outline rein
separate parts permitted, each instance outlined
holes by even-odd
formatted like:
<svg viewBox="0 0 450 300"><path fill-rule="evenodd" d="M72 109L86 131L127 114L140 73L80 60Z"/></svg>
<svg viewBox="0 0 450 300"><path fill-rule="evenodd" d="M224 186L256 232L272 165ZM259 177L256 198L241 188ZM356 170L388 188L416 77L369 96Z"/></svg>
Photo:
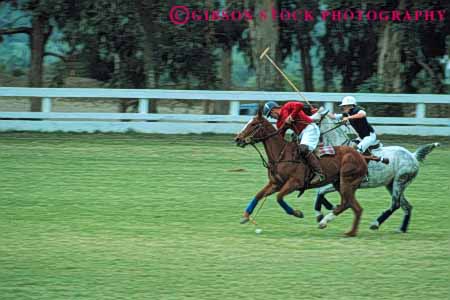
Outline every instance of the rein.
<svg viewBox="0 0 450 300"><path fill-rule="evenodd" d="M258 153L262 161L263 166L268 169L269 169L269 166L267 162L264 157L260 151L253 142L252 144L251 144Z"/></svg>
<svg viewBox="0 0 450 300"><path fill-rule="evenodd" d="M274 165L281 162L304 163L303 161L291 160L281 160L282 156L283 157L286 150L288 144L286 143L283 148L277 160L267 162L267 160L266 160L261 152L255 144L258 142L264 141L278 134L282 128L281 128L270 134L261 138L254 138L254 136L259 130L263 128L262 126L258 126L247 139L250 139L252 147L257 151L262 161L263 166L268 169L273 173L271 169L272 165Z"/></svg>
<svg viewBox="0 0 450 300"><path fill-rule="evenodd" d="M278 134L283 128L278 129L272 133L260 138L254 138L255 134L261 130L265 126L260 123L251 133L250 135L245 138L246 142L252 145L252 147L256 150L260 157L263 165L276 180L283 183L283 179L277 173L274 169L276 164L284 162L287 162L299 164L307 164L303 159L299 160L282 160L288 145L286 142L279 155L277 160L270 161L272 160L267 161L264 156L255 144L266 140ZM304 171L306 172L306 167ZM303 193L301 191L300 195ZM305 177L306 179L306 173Z"/></svg>
<svg viewBox="0 0 450 300"><path fill-rule="evenodd" d="M279 156L279 159L275 161L269 161L269 164L266 160L259 149L258 149L254 143L251 144L258 153L262 161L263 166L267 169L272 176L274 176L277 181L281 182L283 181L274 169L275 165L278 163L282 162L286 162L301 163L300 161L283 161L280 159L284 154L285 151L287 147L287 143L284 147Z"/></svg>
<svg viewBox="0 0 450 300"><path fill-rule="evenodd" d="M332 128L326 131L321 133L320 136L322 136L334 130L335 130L340 127L346 124L342 123L344 122L340 122L339 124Z"/></svg>

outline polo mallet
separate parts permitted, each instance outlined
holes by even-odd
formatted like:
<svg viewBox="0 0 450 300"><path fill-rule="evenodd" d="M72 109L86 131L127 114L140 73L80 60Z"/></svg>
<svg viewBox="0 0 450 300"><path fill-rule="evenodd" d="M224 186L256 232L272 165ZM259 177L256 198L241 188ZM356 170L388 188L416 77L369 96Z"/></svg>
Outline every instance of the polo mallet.
<svg viewBox="0 0 450 300"><path fill-rule="evenodd" d="M252 224L255 224L253 225L257 226L256 219L256 218L258 215L260 211L264 205L265 202L267 198L266 196L257 210L254 216L255 217L250 217L249 215L249 218Z"/></svg>
<svg viewBox="0 0 450 300"><path fill-rule="evenodd" d="M278 66L274 61L267 53L269 52L270 48L271 47L267 47L262 53L260 56L260 60L263 60L261 59L266 58L275 68L283 77L290 85L302 98L308 105L312 106L308 100L292 82L284 72Z"/></svg>

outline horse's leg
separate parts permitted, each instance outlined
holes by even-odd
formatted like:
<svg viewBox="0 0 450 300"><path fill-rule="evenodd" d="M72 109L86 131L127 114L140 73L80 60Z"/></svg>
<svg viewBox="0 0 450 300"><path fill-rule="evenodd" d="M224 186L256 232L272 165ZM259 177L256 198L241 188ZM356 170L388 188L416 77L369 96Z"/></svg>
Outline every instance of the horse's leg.
<svg viewBox="0 0 450 300"><path fill-rule="evenodd" d="M393 183L387 186L388 189L391 194L392 200L391 208L385 211L372 223L370 229L374 230L378 229L380 225L388 219L396 210L402 206L405 214L402 225L399 230L402 232L406 232L409 223L412 207L409 203L404 196L404 192L406 188L411 182L415 177L418 173L414 173L410 174L402 174L401 176L397 176L394 180Z"/></svg>
<svg viewBox="0 0 450 300"><path fill-rule="evenodd" d="M257 205L259 200L272 194L277 190L278 186L275 184L271 182L269 182L262 190L258 192L255 196L249 203L246 209L245 210L240 222L242 224L244 224L248 222L250 218L250 216Z"/></svg>
<svg viewBox="0 0 450 300"><path fill-rule="evenodd" d="M334 209L334 205L329 202L325 197L326 194L329 193L336 191L336 190L332 185L328 185L326 186L318 189L317 195L315 201L315 208L316 218L317 222L320 222L323 218L324 217L321 211L322 205L324 205L326 209L330 210Z"/></svg>
<svg viewBox="0 0 450 300"><path fill-rule="evenodd" d="M351 230L345 233L345 235L351 237L356 236L362 213L363 210L355 196L356 190L359 186L362 180L362 176L349 177L351 176L342 177L341 183L341 191L340 189L341 197L341 206L334 210L334 215L337 216L350 207L354 213L354 218Z"/></svg>
<svg viewBox="0 0 450 300"><path fill-rule="evenodd" d="M404 194L406 189L408 186L414 179L417 175L417 170L416 172L412 172L407 175L409 176L403 176L402 179L404 179L404 183L402 186L402 190L400 198L400 205L403 211L404 211L404 215L401 227L399 228L399 232L407 233L408 228L412 212L412 205L409 203Z"/></svg>
<svg viewBox="0 0 450 300"><path fill-rule="evenodd" d="M408 228L412 212L412 206L404 196L404 194L402 194L400 201L401 208L402 208L404 212L404 216L401 227L400 228L400 232L406 233Z"/></svg>
<svg viewBox="0 0 450 300"><path fill-rule="evenodd" d="M362 158L351 154L344 156L340 172L339 191L341 198L341 203L330 213L325 216L319 223L319 228L322 229L326 227L328 222L332 221L337 216L350 207L351 207L355 215L351 231L347 233L348 236L352 236L356 235L360 219L362 212L362 208L357 201L355 197L355 191L360 185L365 172L358 160Z"/></svg>
<svg viewBox="0 0 450 300"><path fill-rule="evenodd" d="M280 190L277 195L277 200L278 204L282 207L287 214L292 215L299 218L303 218L304 217L303 213L299 210L295 210L286 203L283 198L285 196L298 189L298 184L296 180L292 178L293 179L290 179L284 184Z"/></svg>
<svg viewBox="0 0 450 300"><path fill-rule="evenodd" d="M391 206L390 208L386 210L370 225L370 229L373 230L378 230L382 223L388 219L392 214L395 210L397 210L400 206L398 201L394 200L393 193L393 181L386 186L386 188L391 196L392 201Z"/></svg>
<svg viewBox="0 0 450 300"><path fill-rule="evenodd" d="M353 200L350 201L350 205L355 215L353 223L352 228L349 232L345 233L347 237L348 236L351 237L356 236L361 217L363 209L362 208L357 200L354 196L355 192L353 192Z"/></svg>
<svg viewBox="0 0 450 300"><path fill-rule="evenodd" d="M319 223L319 228L322 229L326 228L328 223L335 219L339 215L349 208L352 208L355 214L355 218L353 223L353 227L352 231L356 234L357 225L359 224L360 217L362 213L362 208L356 200L354 196L355 191L350 187L345 187L343 184L343 190L339 191L341 198L341 203L333 209L333 211L327 214ZM356 229L355 227L356 224Z"/></svg>
<svg viewBox="0 0 450 300"><path fill-rule="evenodd" d="M319 223L319 228L322 229L326 228L328 223L334 220L336 216L340 214L344 211L349 208L348 202L342 193L343 192L340 192L341 198L341 203L333 209L333 211L329 213L324 217L323 217Z"/></svg>

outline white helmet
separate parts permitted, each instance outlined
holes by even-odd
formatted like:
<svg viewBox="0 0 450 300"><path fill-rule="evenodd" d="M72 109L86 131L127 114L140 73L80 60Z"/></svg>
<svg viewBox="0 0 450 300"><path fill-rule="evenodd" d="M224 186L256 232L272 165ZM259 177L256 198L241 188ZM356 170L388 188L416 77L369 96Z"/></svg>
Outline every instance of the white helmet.
<svg viewBox="0 0 450 300"><path fill-rule="evenodd" d="M356 101L355 97L351 96L346 96L342 99L342 103L338 106L352 105L356 105Z"/></svg>

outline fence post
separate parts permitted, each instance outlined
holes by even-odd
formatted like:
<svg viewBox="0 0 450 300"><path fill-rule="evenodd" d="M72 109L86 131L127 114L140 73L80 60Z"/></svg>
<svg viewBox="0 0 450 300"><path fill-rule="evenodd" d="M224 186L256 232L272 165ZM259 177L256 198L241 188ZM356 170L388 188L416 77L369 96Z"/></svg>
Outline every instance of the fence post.
<svg viewBox="0 0 450 300"><path fill-rule="evenodd" d="M332 102L325 102L325 103L324 107L330 111L330 112L334 112L334 103Z"/></svg>
<svg viewBox="0 0 450 300"><path fill-rule="evenodd" d="M424 103L417 103L416 106L416 118L425 118L426 112L426 107Z"/></svg>
<svg viewBox="0 0 450 300"><path fill-rule="evenodd" d="M144 114L148 113L149 105L149 99L139 99L138 110L138 112Z"/></svg>
<svg viewBox="0 0 450 300"><path fill-rule="evenodd" d="M229 114L232 115L239 115L240 111L240 102L238 101L231 101L230 103Z"/></svg>
<svg viewBox="0 0 450 300"><path fill-rule="evenodd" d="M52 109L52 102L51 98L43 98L41 102L41 112L48 113L50 113Z"/></svg>

